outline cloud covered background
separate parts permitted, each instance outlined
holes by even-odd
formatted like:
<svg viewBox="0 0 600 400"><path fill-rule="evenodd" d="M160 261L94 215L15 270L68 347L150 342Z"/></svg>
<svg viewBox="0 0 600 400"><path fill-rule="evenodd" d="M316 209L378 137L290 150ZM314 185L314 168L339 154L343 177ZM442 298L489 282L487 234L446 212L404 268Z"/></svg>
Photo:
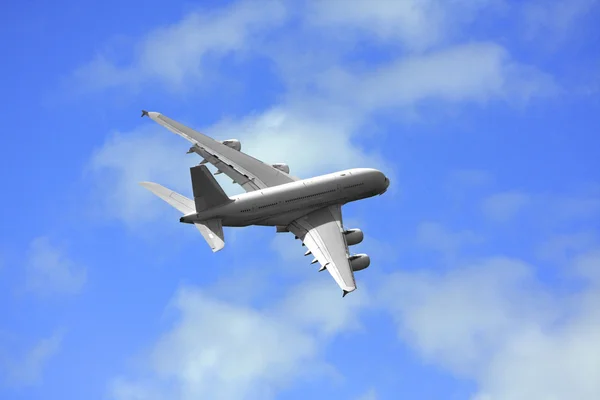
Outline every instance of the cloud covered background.
<svg viewBox="0 0 600 400"><path fill-rule="evenodd" d="M597 39L600 4L593 0L508 2L503 0L455 1L239 1L170 4L142 2L27 7L15 4L4 6L1 27L3 89L2 181L4 185L0 250L0 398L15 399L279 399L340 398L373 400L405 398L495 400L600 398L600 169L598 159L600 115ZM226 230L227 248L213 255L196 231L180 224L175 212L136 184L151 179L189 195L189 167L199 161L184 140L138 116L142 108L156 110L219 139L240 138L244 150L266 162L287 162L295 176L306 177L352 167L377 167L391 177L392 185L386 195L344 206L345 225L364 229L366 239L355 250L371 255L372 267L357 274L359 290L342 299L332 279L309 264L296 240L263 227ZM218 176L228 194L241 190Z"/></svg>

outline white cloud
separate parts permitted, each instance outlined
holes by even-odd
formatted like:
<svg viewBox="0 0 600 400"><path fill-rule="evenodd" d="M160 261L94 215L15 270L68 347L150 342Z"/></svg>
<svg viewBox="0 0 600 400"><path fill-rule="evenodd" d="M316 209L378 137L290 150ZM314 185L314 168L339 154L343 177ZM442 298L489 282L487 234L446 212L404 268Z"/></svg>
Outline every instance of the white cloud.
<svg viewBox="0 0 600 400"><path fill-rule="evenodd" d="M242 141L244 151L267 162L284 162L289 164L292 174L304 177L346 168L364 166L380 168L393 175L393 171L377 154L365 151L353 140L360 134L364 134L367 118L371 112L391 107L404 107L429 99L441 99L449 101L484 101L489 98L507 96L517 85L520 67L511 62L503 49L493 44L481 43L459 46L435 53L405 59L399 59L372 72L356 74L336 68L314 75L322 96L310 96L306 93L292 92L283 104L236 120L223 120L204 130L211 136L222 139L237 138ZM137 181L154 180L162 184L175 183L175 188L188 188L187 167L194 161L181 155L189 144L167 140L167 131L145 129L140 131L126 134L113 134L91 160L91 168L100 179L101 202L112 215L129 222L154 219L158 214L159 202L137 185ZM233 190L231 185L225 189Z"/></svg>
<svg viewBox="0 0 600 400"><path fill-rule="evenodd" d="M426 100L439 100L451 103L470 101L484 103L489 100L498 99L519 102L526 101L533 96L549 93L555 87L550 77L530 67L521 65L513 60L505 49L496 44L483 42L463 44L426 54L409 57L400 57L389 63L374 67L366 72L352 72L339 68L334 68L321 75L319 85L329 96L366 112L393 107L408 107Z"/></svg>
<svg viewBox="0 0 600 400"><path fill-rule="evenodd" d="M597 289L600 289L600 249L593 249L579 255L573 260L573 266L576 274L578 274L584 277L589 280L594 284L598 286ZM600 296L600 292L596 294Z"/></svg>
<svg viewBox="0 0 600 400"><path fill-rule="evenodd" d="M500 5L501 1L494 0L461 1L417 0L406 0L402 1L384 0L360 1L354 2L350 8L345 0L318 0L310 2L307 16L308 24L321 28L343 31L347 35L352 35L356 29L364 34L372 36L381 41L401 44L410 50L417 51L424 50L436 45L447 42L454 37L484 9Z"/></svg>
<svg viewBox="0 0 600 400"><path fill-rule="evenodd" d="M486 198L483 203L482 208L484 213L489 219L497 221L504 222L514 218L520 212L532 201L529 195L521 192L512 191L512 192L497 193Z"/></svg>
<svg viewBox="0 0 600 400"><path fill-rule="evenodd" d="M320 337L330 337L348 329L358 329L360 325L358 319L357 310L369 304L369 295L368 288L363 286L360 291L354 292L352 296L347 296L342 299L341 292L337 289L333 280L330 276L321 276L309 283L303 284L289 290L286 297L276 309L276 314L282 319L294 321L291 325L295 324L306 329L310 328Z"/></svg>
<svg viewBox="0 0 600 400"><path fill-rule="evenodd" d="M475 379L478 386L474 399L524 400L534 398L554 399L573 398L590 400L600 397L600 382L597 378L600 372L600 314L596 306L600 298L599 274L600 258L597 253L590 253L581 257L575 267L587 283L582 292L574 294L560 294L540 285L531 266L518 260L502 258L491 258L472 265L460 267L443 274L431 272L397 273L383 285L383 296L398 324L399 335L419 354L430 363L439 365L460 376Z"/></svg>
<svg viewBox="0 0 600 400"><path fill-rule="evenodd" d="M438 223L430 222L421 222L417 228L417 244L425 248L436 250L448 257L452 257L464 246L482 242L483 238L473 232L469 231L452 232L447 230L444 226Z"/></svg>
<svg viewBox="0 0 600 400"><path fill-rule="evenodd" d="M488 219L500 222L507 222L524 213L533 214L543 212L538 216L553 224L580 221L590 221L600 215L600 200L598 196L600 191L596 185L590 185L582 189L566 195L532 194L515 190L496 193L485 197L481 205L481 211ZM549 214L552 218L548 219Z"/></svg>
<svg viewBox="0 0 600 400"><path fill-rule="evenodd" d="M372 142L380 140L371 131L368 117L374 112L392 108L396 111L410 108L422 101L439 100L453 103L471 101L485 102L490 99L525 98L548 89L553 84L547 76L515 62L503 48L493 43L468 43L409 57L403 56L359 70L339 57L320 57L322 53L347 52L317 41L307 44L297 35L281 36L280 46L251 46L262 39L255 32L268 32L281 23L292 10L275 1L264 2L259 8L253 3L242 1L213 12L194 12L168 27L150 31L142 41L132 63L123 67L102 60L84 68L92 80L102 86L159 79L174 88L196 83L201 79L203 60L207 54L243 51L270 57L278 67L286 86L282 102L271 106L264 111L233 120L223 120L204 130L211 136L224 139L230 137L242 139L244 151L269 162L284 162L290 165L292 173L302 177L349 167L366 166L380 168L393 175L392 171L376 153L363 150L354 139L367 134ZM112 215L127 222L149 220L157 217L160 203L136 184L141 180L154 180L162 184L175 183L175 188L188 188L188 159L179 154L188 144L178 145L162 136L169 133L151 129L125 134L113 134L91 160L91 168L98 180L100 204ZM428 11L440 9L442 3L434 2L393 5L381 1L372 7L366 22L355 11L341 10L347 14L332 16L333 11L343 7L341 2L312 3L299 20L310 25L311 13L317 13L320 18L338 18L375 29L379 24L370 24L371 18L388 18L386 8L392 7L390 26L406 20L415 21L403 35L409 40L422 34L435 24L438 13ZM285 66L299 64L298 55L281 52L281 48L294 49L300 45L306 48L307 66L289 69ZM465 15L476 12L481 6L460 5ZM102 71L100 75L88 72L90 68ZM225 189L231 192L234 186L226 184ZM219 182L226 182L226 178L218 177ZM216 70L208 66L205 71Z"/></svg>
<svg viewBox="0 0 600 400"><path fill-rule="evenodd" d="M129 223L137 223L154 219L163 212L171 212L170 207L138 184L142 181L154 181L184 194L191 192L189 167L200 161L195 154L185 156L189 145L160 127L150 126L126 133L115 132L109 136L101 148L97 149L91 158L88 169L95 184L93 203L103 215L110 215Z"/></svg>
<svg viewBox="0 0 600 400"><path fill-rule="evenodd" d="M402 1L384 0L358 1L348 8L345 0L318 0L309 2L307 23L314 28L327 29L329 34L344 32L348 37L360 34L372 37L381 42L400 44L410 51L422 51L438 46L455 42L468 35L471 23L485 21L494 23L494 18L502 20L509 18L524 27L524 37L539 46L541 38L545 39L541 46L561 44L574 30L582 28L577 24L588 15L598 4L597 0L574 0L569 2L536 0L512 4L503 0L450 1L430 0L406 0Z"/></svg>
<svg viewBox="0 0 600 400"><path fill-rule="evenodd" d="M382 0L355 2L350 8L346 1L341 0L311 1L307 19L310 24L320 27L349 30L354 28L373 35L379 39L397 41L413 49L423 49L435 44L443 38L443 33L448 26L445 26L446 18L441 2L428 0L422 1L409 0L400 2L396 1Z"/></svg>
<svg viewBox="0 0 600 400"><path fill-rule="evenodd" d="M534 0L526 3L521 6L521 10L525 31L525 37L531 41L535 41L536 45L549 46L555 47L562 44L574 31L582 28L581 20L590 15L591 10L598 5L597 0L582 0L560 1L549 2L547 1Z"/></svg>
<svg viewBox="0 0 600 400"><path fill-rule="evenodd" d="M77 265L66 255L64 250L52 244L48 237L40 237L33 240L30 246L28 258L25 265L26 279L26 289L39 295L64 294L76 294L80 292L86 280L86 269Z"/></svg>
<svg viewBox="0 0 600 400"><path fill-rule="evenodd" d="M280 390L295 380L324 374L336 376L335 371L321 359L322 347L327 339L355 325L357 311L362 305L363 298L359 295L342 299L339 292L329 290L332 286L321 284L308 284L292 291L288 297L279 303L263 309L256 309L237 303L225 302L193 287L182 288L175 297L173 305L178 315L175 325L158 340L148 355L149 371L143 371L143 378L123 376L117 378L110 387L112 398L123 400L150 398L192 399L200 396L204 398L234 399L271 398Z"/></svg>
<svg viewBox="0 0 600 400"><path fill-rule="evenodd" d="M347 168L361 167L384 167L383 161L375 154L370 154L353 142L352 138L356 125L354 120L347 115L336 113L322 115L316 110L305 110L291 105L286 107L274 107L259 115L253 115L238 121L222 121L210 128L210 133L222 138L235 137L241 140L244 151L266 162L273 163L281 162L289 164L291 174L307 177Z"/></svg>
<svg viewBox="0 0 600 400"><path fill-rule="evenodd" d="M172 90L183 89L190 80L201 82L205 73L204 64L212 58L219 58L235 52L246 51L248 45L256 41L264 31L280 24L285 17L285 9L277 0L268 0L260 2L242 1L236 2L225 8L216 11L204 9L189 14L176 23L151 31L136 47L132 60L122 65L99 53L94 60L76 71L75 76L79 81L92 88L103 88L126 85L138 85L146 82L159 81Z"/></svg>
<svg viewBox="0 0 600 400"><path fill-rule="evenodd" d="M558 217L572 220L577 219L585 220L597 217L600 213L600 188L597 187L592 190L558 199L554 202L556 206L555 211Z"/></svg>
<svg viewBox="0 0 600 400"><path fill-rule="evenodd" d="M160 80L172 91L194 86L203 81L204 74L215 74L219 69L214 61L203 66L207 61L232 52L243 52L251 55L270 58L275 64L290 92L287 97L295 98L299 93L305 102L327 102L358 105L366 111L380 107L405 106L427 99L438 99L446 101L484 101L490 98L497 98L522 101L554 90L554 83L548 75L513 60L505 49L492 42L446 42L451 33L463 29L465 23L477 20L481 14L503 2L499 0L462 1L449 3L435 0L394 2L390 1L357 2L350 8L341 0L309 2L307 7L299 7L273 0L259 3L240 1L218 10L193 12L170 26L148 32L139 45L132 62L123 67L101 55L76 72L78 78L100 87L130 85ZM379 38L401 40L408 48L429 50L417 55L391 51L391 61L373 61L371 66L349 61L362 37L373 34ZM307 89L316 85L326 90L324 99ZM284 24L293 15L297 23L290 26ZM283 26L287 34L274 34ZM346 110L352 116L357 110Z"/></svg>
<svg viewBox="0 0 600 400"><path fill-rule="evenodd" d="M374 389L370 389L370 390L361 396L356 399L357 400L377 400L377 394L375 390Z"/></svg>
<svg viewBox="0 0 600 400"><path fill-rule="evenodd" d="M597 246L600 241L597 234L593 232L579 232L570 234L558 234L554 235L539 245L536 252L541 259L547 261L560 263L564 264L573 261L574 257Z"/></svg>
<svg viewBox="0 0 600 400"><path fill-rule="evenodd" d="M363 150L353 140L373 112L388 108L399 110L430 100L453 103L524 99L553 90L553 79L534 68L518 63L505 48L489 41L447 45L457 19L468 19L487 1L447 3L431 1L363 2L350 8L345 1L314 2L304 23L343 36L348 25L388 43L397 41L414 52L362 67L340 57L326 58L327 63L310 60L302 71L281 68L287 86L283 102L241 119L220 121L205 131L216 138L240 138L245 151L268 162L289 162L293 175L306 176L348 167L385 165L377 155ZM398 322L400 334L426 359L478 380L481 391L477 397L491 399L550 398L567 388L582 399L598 390L589 376L598 371L592 360L579 353L597 354L598 319L592 306L596 288L562 302L537 285L531 267L517 260L495 258L439 276L434 273L398 273L384 286L384 293ZM362 290L342 300L329 279L324 287L310 285L295 289L282 302L259 310L226 301L193 288L181 289L173 304L179 316L175 324L156 342L147 358L148 369L138 377L133 374L116 377L110 394L117 400L213 397L221 393L220 398L269 397L302 375L302 371L330 371L321 358L322 343L346 329L357 327L356 310L365 303ZM286 13L281 4L240 2L217 12L192 13L173 25L149 32L137 47L131 60L123 64L101 54L77 72L77 77L91 86L102 88L160 82L174 90L203 81L217 70L209 63L225 55L269 51L261 48L261 35L282 23ZM106 211L127 222L151 219L167 206L137 185L139 180L153 180L183 192L189 191L190 156L183 155L188 146L182 139L167 140L169 133L160 128L113 135L93 157L90 167L104 197L98 198ZM480 240L468 231L454 233L432 223L420 225L417 239L421 245L449 254L456 252L464 245ZM507 195L489 199L486 208L496 218L509 219L521 208L525 199ZM590 254L578 259L578 269L586 277L595 277L597 256ZM272 53L268 55L280 66L297 63L298 59ZM315 58L330 49L308 44L308 58ZM296 49L299 44L295 35L282 35L285 47ZM314 89L315 94L292 83L298 80ZM567 325L553 326L561 316ZM371 391L364 398L375 398Z"/></svg>
<svg viewBox="0 0 600 400"><path fill-rule="evenodd" d="M269 247L279 255L284 263L289 264L294 263L292 267L285 270L297 274L304 274L302 267L298 268L297 265L305 264L310 268L310 261L312 261L314 257L308 256L303 256L305 248L300 245L299 240L295 240L293 235L290 233L278 233L273 236Z"/></svg>
<svg viewBox="0 0 600 400"><path fill-rule="evenodd" d="M8 385L13 386L28 386L36 384L40 382L42 378L42 372L50 360L59 350L63 335L62 333L58 332L49 337L41 340L24 354L17 359L5 360L4 365L4 377Z"/></svg>

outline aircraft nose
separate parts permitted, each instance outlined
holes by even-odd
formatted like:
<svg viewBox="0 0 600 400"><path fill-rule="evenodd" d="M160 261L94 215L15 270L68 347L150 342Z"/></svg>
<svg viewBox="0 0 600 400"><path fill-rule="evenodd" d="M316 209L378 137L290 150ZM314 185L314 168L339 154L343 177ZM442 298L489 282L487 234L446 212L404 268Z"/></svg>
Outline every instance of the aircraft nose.
<svg viewBox="0 0 600 400"><path fill-rule="evenodd" d="M386 192L389 186L390 182L388 178L383 174L381 174L383 178L383 186L380 190L380 195Z"/></svg>

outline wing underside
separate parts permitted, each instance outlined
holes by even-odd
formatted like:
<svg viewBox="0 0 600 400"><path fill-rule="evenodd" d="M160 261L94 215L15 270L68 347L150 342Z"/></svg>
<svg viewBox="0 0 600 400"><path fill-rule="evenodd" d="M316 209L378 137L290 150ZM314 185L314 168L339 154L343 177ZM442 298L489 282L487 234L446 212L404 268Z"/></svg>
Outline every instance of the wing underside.
<svg viewBox="0 0 600 400"><path fill-rule="evenodd" d="M227 175L236 183L240 185L248 192L292 182L299 179L244 153L229 147L220 142L192 129L157 112L145 112L141 115L147 115L154 121L189 141L193 144L189 152L195 152L217 168L221 172Z"/></svg>
<svg viewBox="0 0 600 400"><path fill-rule="evenodd" d="M356 289L354 274L348 258L349 256L348 249L343 232L343 225L340 205L336 205L320 209L296 220L289 225L288 229L297 236L314 256L316 260L320 263L322 269L327 269L339 286L341 287L345 294Z"/></svg>

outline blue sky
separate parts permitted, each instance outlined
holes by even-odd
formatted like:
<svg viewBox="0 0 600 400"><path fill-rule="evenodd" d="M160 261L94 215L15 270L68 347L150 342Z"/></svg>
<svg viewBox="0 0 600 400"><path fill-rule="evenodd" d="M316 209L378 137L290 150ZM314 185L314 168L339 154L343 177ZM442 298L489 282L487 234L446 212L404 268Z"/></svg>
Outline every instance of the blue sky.
<svg viewBox="0 0 600 400"><path fill-rule="evenodd" d="M347 398L352 400L413 399L600 399L600 164L598 160L600 113L599 3L589 0L567 2L486 0L472 1L222 1L158 3L150 2L61 3L29 2L2 5L0 31L3 133L1 137L3 195L0 255L0 399L266 399ZM392 179L390 190L383 196L344 206L345 226L364 230L366 239L354 249L371 255L372 267L357 274L359 290L342 299L334 281L311 265L291 235L275 235L273 228L226 229L226 249L214 255L193 228L179 224L177 212L136 184L150 179L189 195L189 167L198 162L185 141L140 116L141 108L158 111L220 139L240 138L243 150L266 161L288 163L294 175L306 177L352 167L378 167ZM228 194L241 191L218 176Z"/></svg>

